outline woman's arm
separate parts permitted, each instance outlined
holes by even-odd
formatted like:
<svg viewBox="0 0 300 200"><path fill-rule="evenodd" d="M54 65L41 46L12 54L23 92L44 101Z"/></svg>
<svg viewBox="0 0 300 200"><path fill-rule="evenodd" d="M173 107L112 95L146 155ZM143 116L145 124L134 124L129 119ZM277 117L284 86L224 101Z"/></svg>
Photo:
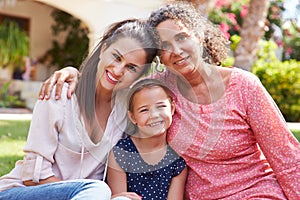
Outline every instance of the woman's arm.
<svg viewBox="0 0 300 200"><path fill-rule="evenodd" d="M26 184L33 184L37 185L41 182L53 181L57 181L59 179L54 179L49 177L54 177L54 173L52 167L55 162L54 156L56 152L58 145L58 140L59 130L61 130L64 123L65 113L66 109L67 98L65 97L60 101L55 101L53 95L49 101L37 101L37 102L34 108L31 122L26 143L24 147L25 156L23 160L22 169L23 167L22 176L22 181ZM67 88L65 88L63 94L66 95Z"/></svg>
<svg viewBox="0 0 300 200"><path fill-rule="evenodd" d="M49 100L51 95L50 95L54 87L56 84L55 97L56 100L60 99L61 95L62 89L64 82L67 82L69 85L67 95L68 98L71 98L72 95L75 91L80 73L79 72L76 68L70 66L54 72L54 74L49 77L46 81L44 81L39 92L39 99L42 100L44 99Z"/></svg>
<svg viewBox="0 0 300 200"><path fill-rule="evenodd" d="M183 200L184 198L185 185L187 174L187 167L185 167L180 174L172 178L172 179L169 190L167 199L170 200Z"/></svg>
<svg viewBox="0 0 300 200"><path fill-rule="evenodd" d="M242 90L246 93L244 95L247 105L248 121L255 137L264 155L267 159L273 170L279 183L284 191L286 196L290 199L300 199L300 186L299 182L300 178L300 144L289 129L279 109L270 95L258 79L255 77L249 84L248 90Z"/></svg>

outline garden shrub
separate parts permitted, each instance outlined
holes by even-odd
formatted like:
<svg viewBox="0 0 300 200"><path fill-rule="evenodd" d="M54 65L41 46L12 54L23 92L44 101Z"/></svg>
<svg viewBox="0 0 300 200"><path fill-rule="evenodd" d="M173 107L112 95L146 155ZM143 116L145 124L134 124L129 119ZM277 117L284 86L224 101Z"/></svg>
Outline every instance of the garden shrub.
<svg viewBox="0 0 300 200"><path fill-rule="evenodd" d="M0 87L0 108L25 108L26 106L26 104L24 100L20 99L21 98L17 95L13 95L9 93L9 87L11 83L10 81L6 82Z"/></svg>
<svg viewBox="0 0 300 200"><path fill-rule="evenodd" d="M252 72L258 76L262 83L271 95L281 111L286 120L292 122L300 122L300 62L295 60L287 60L282 62L278 60L275 54L275 50L277 49L277 45L271 41L261 41L260 45L260 49L257 54L258 58L255 62L252 68Z"/></svg>
<svg viewBox="0 0 300 200"><path fill-rule="evenodd" d="M257 53L257 57L254 64L252 71L260 80L270 94L271 95L281 111L286 121L293 122L300 122L300 62L295 60L290 60L280 61L276 56L275 52L278 48L277 44L273 41L269 41L261 40L259 44L259 49ZM230 37L231 43L231 48L233 52L237 45L240 40L240 36L235 35ZM229 57L223 64L224 67L232 66L234 63L234 57Z"/></svg>

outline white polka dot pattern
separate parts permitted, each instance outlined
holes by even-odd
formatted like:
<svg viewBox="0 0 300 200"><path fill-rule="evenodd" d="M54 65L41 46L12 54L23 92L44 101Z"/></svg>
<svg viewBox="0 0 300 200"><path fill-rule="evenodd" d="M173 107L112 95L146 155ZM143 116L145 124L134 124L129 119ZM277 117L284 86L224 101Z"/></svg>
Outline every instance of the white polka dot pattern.
<svg viewBox="0 0 300 200"><path fill-rule="evenodd" d="M143 197L143 200L152 199L167 199L168 191L172 178L176 176L182 172L186 165L184 160L180 157L168 146L166 154L160 162L154 165L147 164L142 158L139 153L131 139L128 136L127 138L120 140L117 145L113 149L115 158L118 163L122 169L126 172L128 192L135 192Z"/></svg>

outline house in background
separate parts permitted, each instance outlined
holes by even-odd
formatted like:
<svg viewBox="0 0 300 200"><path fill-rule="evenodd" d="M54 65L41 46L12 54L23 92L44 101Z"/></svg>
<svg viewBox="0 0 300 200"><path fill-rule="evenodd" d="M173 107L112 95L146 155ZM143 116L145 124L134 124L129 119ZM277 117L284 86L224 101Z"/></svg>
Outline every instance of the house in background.
<svg viewBox="0 0 300 200"><path fill-rule="evenodd" d="M34 62L35 72L36 70L35 76L29 81L19 81L15 80L13 86L14 90L18 90L23 93L22 98L29 99L27 103L29 108L32 108L37 97L37 93L40 87L41 82L48 78L57 68L46 63L42 63L38 62L52 46L52 42L54 39L63 42L65 38L64 37L56 38L52 33L51 27L55 22L51 15L52 12L57 9L65 12L80 20L84 26L88 28L89 48L90 51L94 46L106 27L112 23L123 19L135 17L136 18L145 18L149 15L150 11L156 8L163 3L163 0L139 1L141 0L0 0L0 22L6 19L15 21L29 36L30 46L30 54L28 59L29 61L24 63L29 70L32 66ZM2 71L0 74L0 78L6 76Z"/></svg>
<svg viewBox="0 0 300 200"><path fill-rule="evenodd" d="M162 2L162 0L141 1L139 0L0 0L0 23L5 19L14 20L19 24L21 28L27 32L30 40L30 59L34 61L42 57L52 46L52 41L54 37L52 33L51 27L54 23L51 13L56 9L58 9L66 12L80 20L88 28L89 32L88 36L90 41L90 49L92 49L105 28L110 24L117 21L131 17L142 18L146 18L151 10L159 6ZM41 81L45 80L53 71L49 65L46 69L42 69L38 70L38 75L36 76L36 80ZM64 41L63 37L54 39Z"/></svg>

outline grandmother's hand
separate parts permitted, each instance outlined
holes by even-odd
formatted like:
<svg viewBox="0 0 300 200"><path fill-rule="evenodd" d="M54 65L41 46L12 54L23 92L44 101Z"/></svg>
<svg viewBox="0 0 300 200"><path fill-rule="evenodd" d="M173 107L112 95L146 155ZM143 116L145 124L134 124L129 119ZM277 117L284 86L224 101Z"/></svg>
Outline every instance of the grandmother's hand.
<svg viewBox="0 0 300 200"><path fill-rule="evenodd" d="M39 99L41 100L46 99L46 100L50 99L50 95L54 87L56 84L55 97L56 100L60 99L61 95L62 89L64 82L67 82L69 85L67 93L67 97L70 98L75 91L78 81L80 73L79 72L76 68L70 66L54 72L46 81L44 81L39 92Z"/></svg>

